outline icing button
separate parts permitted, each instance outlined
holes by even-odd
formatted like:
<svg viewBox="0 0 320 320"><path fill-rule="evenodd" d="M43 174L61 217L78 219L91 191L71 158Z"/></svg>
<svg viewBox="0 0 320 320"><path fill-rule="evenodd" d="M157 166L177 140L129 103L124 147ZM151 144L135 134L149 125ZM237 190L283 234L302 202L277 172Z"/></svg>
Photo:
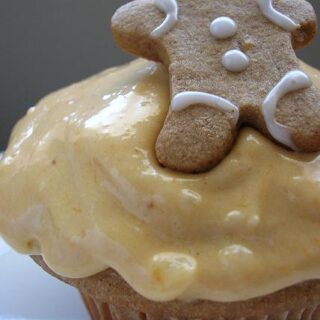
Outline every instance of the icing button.
<svg viewBox="0 0 320 320"><path fill-rule="evenodd" d="M228 17L220 17L212 21L210 28L210 31L213 36L218 39L226 39L231 37L235 35L237 31L238 27L236 22L232 19Z"/></svg>
<svg viewBox="0 0 320 320"><path fill-rule="evenodd" d="M197 269L197 262L192 256L180 253L172 252L165 252L157 254L153 257L152 262L152 276L155 282L155 284L162 288L162 289L171 291L175 296L178 292L182 292L193 282Z"/></svg>
<svg viewBox="0 0 320 320"><path fill-rule="evenodd" d="M248 56L239 50L231 50L227 52L226 52L224 56L223 55L222 63L225 68L229 71L234 72L241 72L247 69L249 65L249 60Z"/></svg>

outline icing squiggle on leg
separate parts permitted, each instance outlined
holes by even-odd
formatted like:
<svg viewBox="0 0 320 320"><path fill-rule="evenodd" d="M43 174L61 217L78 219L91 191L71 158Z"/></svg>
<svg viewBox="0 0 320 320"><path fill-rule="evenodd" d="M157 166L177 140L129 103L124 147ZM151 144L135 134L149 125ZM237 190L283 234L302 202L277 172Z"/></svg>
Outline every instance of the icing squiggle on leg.
<svg viewBox="0 0 320 320"><path fill-rule="evenodd" d="M162 24L152 31L151 36L151 37L155 38L159 38L172 29L178 20L178 5L176 1L177 0L154 0L154 4L162 11L166 13L166 17Z"/></svg>
<svg viewBox="0 0 320 320"><path fill-rule="evenodd" d="M232 113L235 125L239 119L239 108L235 105L229 101L221 97L211 94L206 93L189 91L190 92L183 92L176 95L174 97L171 104L172 111L179 111L183 110L192 105L199 104L204 104L215 108L223 111Z"/></svg>
<svg viewBox="0 0 320 320"><path fill-rule="evenodd" d="M261 110L265 120L266 125L269 131L273 138L292 149L297 151L297 149L293 142L292 142L290 129L283 125L276 122L275 118L275 114L277 106L281 98L290 93L302 89L306 89L312 85L310 78L303 72L299 70L295 70L286 74L281 80L271 91L268 95L263 103Z"/></svg>
<svg viewBox="0 0 320 320"><path fill-rule="evenodd" d="M276 10L273 6L272 0L257 0L257 1L262 12L264 16L270 20L275 24L284 29L291 32L299 28L299 24L296 23L290 18Z"/></svg>

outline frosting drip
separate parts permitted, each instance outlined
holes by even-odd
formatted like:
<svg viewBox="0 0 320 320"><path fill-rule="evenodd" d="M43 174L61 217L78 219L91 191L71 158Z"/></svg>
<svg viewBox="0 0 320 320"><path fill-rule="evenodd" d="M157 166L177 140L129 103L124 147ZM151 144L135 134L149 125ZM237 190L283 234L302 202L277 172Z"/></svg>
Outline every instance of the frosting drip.
<svg viewBox="0 0 320 320"><path fill-rule="evenodd" d="M0 232L13 247L26 254L42 254L47 264L59 274L75 278L88 276L110 267L115 268L134 289L149 299L163 301L175 299L207 299L217 301L234 301L256 297L305 280L320 278L319 222L320 218L320 156L295 154L275 145L251 129L243 129L233 150L219 166L206 174L190 175L173 172L159 166L154 155L154 143L167 114L170 97L167 72L162 66L140 60L125 67L114 69L52 94L43 100L19 122L14 131L8 148L0 164ZM320 83L318 73L310 71L316 85Z"/></svg>

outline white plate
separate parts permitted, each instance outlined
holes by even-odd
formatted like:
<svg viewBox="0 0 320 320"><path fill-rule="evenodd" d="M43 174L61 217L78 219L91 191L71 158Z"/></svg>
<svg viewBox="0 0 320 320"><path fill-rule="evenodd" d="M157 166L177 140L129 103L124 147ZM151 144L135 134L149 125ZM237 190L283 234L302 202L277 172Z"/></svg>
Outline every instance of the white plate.
<svg viewBox="0 0 320 320"><path fill-rule="evenodd" d="M0 320L89 320L88 314L77 291L73 288L61 282L47 274L28 257L16 253L6 245L0 237Z"/></svg>

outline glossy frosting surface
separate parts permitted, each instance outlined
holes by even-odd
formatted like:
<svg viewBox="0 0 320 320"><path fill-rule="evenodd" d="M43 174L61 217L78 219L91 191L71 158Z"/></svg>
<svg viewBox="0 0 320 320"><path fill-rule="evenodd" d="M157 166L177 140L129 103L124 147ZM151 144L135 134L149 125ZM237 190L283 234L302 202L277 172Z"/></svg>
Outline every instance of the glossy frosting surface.
<svg viewBox="0 0 320 320"><path fill-rule="evenodd" d="M285 150L271 143L253 129L243 129L232 152L219 166L207 173L199 175L188 175L173 172L158 166L153 152L155 140L163 122L170 102L167 73L162 66L138 59L128 66L112 69L46 97L20 121L13 132L9 147L0 163L0 232L15 249L26 254L42 254L47 264L56 272L64 276L78 278L92 275L109 267L116 269L135 290L151 300L165 301L173 299L206 299L218 301L235 301L259 296L308 279L320 279L320 156L297 154ZM320 82L319 73L306 66L304 68L319 88Z"/></svg>

